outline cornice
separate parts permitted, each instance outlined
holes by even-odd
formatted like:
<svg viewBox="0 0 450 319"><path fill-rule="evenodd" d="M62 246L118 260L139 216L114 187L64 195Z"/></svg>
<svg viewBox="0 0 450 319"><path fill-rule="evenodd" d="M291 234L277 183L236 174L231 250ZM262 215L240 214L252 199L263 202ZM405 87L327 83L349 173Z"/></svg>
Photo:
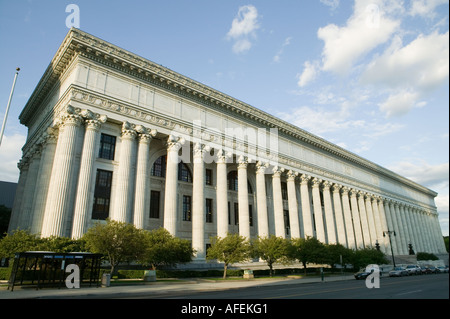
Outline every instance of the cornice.
<svg viewBox="0 0 450 319"><path fill-rule="evenodd" d="M230 113L234 116L267 128L277 128L280 135L296 142L301 142L313 148L335 156L378 174L407 185L433 196L437 196L437 193L340 147L254 107L171 70L91 35L78 29L72 28L66 36L19 117L21 123L26 125L36 109L64 72L74 58L79 54L119 70L140 80L162 87L183 97L192 99L204 105L222 112Z"/></svg>

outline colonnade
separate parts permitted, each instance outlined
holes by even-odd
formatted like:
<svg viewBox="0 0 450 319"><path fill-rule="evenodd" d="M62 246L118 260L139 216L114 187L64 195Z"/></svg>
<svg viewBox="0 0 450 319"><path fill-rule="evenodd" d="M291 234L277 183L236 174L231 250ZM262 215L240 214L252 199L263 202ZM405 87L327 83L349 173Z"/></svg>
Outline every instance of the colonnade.
<svg viewBox="0 0 450 319"><path fill-rule="evenodd" d="M408 254L408 244L412 245L416 251L443 253L445 249L436 213L426 208L393 198L386 197L311 175L262 162L251 163L245 156L235 156L238 180L239 222L239 234L250 239L250 220L247 183L250 165L254 165L256 185L257 236L268 236L273 228L275 236L296 238L313 236L322 242L332 244L338 243L353 249L379 246L384 253L391 254L390 243L394 254ZM107 118L88 111L75 112L65 112L57 126L59 130L51 129L37 145L37 150L24 157L20 165L21 173L10 228L28 228L44 237L69 235L73 238L80 238L86 231L93 204L90 200L94 185L94 169L100 131ZM115 177L115 195L111 203L110 218L117 221L132 222L139 228L145 228L145 219L149 205L149 176L151 165L149 158L152 138L156 136L156 131L124 122L122 126L120 153ZM193 148L192 244L199 259L205 258L205 154L210 150L204 145L196 143ZM163 225L172 234L177 235L178 208L177 203L179 150L186 141L182 138L171 135L166 137L167 157L165 180L164 215ZM224 237L229 230L227 172L229 160L224 150L219 150L215 159L216 182L215 217L217 236ZM84 140L78 165L76 163L76 143L78 136ZM282 196L282 183L286 183L287 199ZM289 225L285 224L285 209L287 205ZM270 225L269 216L272 212L274 225Z"/></svg>

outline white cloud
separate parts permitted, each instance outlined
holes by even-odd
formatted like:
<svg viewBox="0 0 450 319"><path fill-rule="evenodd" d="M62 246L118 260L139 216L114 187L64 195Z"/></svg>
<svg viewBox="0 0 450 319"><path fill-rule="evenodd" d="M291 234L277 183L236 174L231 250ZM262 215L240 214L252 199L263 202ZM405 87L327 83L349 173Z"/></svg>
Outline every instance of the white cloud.
<svg viewBox="0 0 450 319"><path fill-rule="evenodd" d="M382 10L383 9L382 2L378 5L366 0L356 0L354 12L347 22L345 26L341 27L334 24L330 24L318 30L318 38L324 41L324 48L322 54L323 70L330 71L340 74L346 74L359 59L367 54L381 44L385 43L399 26L401 21L391 19L386 16Z"/></svg>
<svg viewBox="0 0 450 319"><path fill-rule="evenodd" d="M435 14L435 9L439 6L444 4L448 4L450 2L447 0L413 0L411 4L411 7L409 13L410 15L414 16L418 15L423 17L434 18Z"/></svg>
<svg viewBox="0 0 450 319"><path fill-rule="evenodd" d="M19 172L17 165L22 156L21 146L25 144L26 136L17 134L10 136L4 135L0 149L0 163L2 163L0 169L0 181L18 182Z"/></svg>
<svg viewBox="0 0 450 319"><path fill-rule="evenodd" d="M306 61L304 64L304 68L302 73L299 77L298 85L299 87L303 87L307 85L307 84L315 79L317 75L319 67L317 63L316 62L312 62Z"/></svg>
<svg viewBox="0 0 450 319"><path fill-rule="evenodd" d="M445 163L434 165L429 164L424 161L420 161L418 164L407 161L403 161L395 164L389 167L389 169L403 176L429 188L433 188L437 187L442 188L448 188L449 184L449 162Z"/></svg>
<svg viewBox="0 0 450 319"><path fill-rule="evenodd" d="M384 53L373 60L366 68L361 77L361 83L366 84L374 84L379 85L387 89L391 92L388 98L382 103L380 103L380 110L388 116L399 115L405 114L415 106L423 106L427 103L419 100L442 85L449 78L449 31L442 35L436 31L427 36L421 35L405 46L399 37L394 38L391 45Z"/></svg>
<svg viewBox="0 0 450 319"><path fill-rule="evenodd" d="M320 0L321 3L325 5L330 7L330 8L334 10L335 9L339 6L340 0Z"/></svg>
<svg viewBox="0 0 450 319"><path fill-rule="evenodd" d="M273 61L277 63L279 63L282 55L286 46L290 45L290 43L292 39L292 37L287 37L289 38L286 38L281 48L273 58Z"/></svg>
<svg viewBox="0 0 450 319"><path fill-rule="evenodd" d="M232 22L231 29L228 31L227 36L228 39L232 39L236 41L233 47L233 52L238 53L242 53L247 51L251 48L252 44L249 38L251 37L255 37L256 35L255 31L260 27L258 23L258 13L256 8L252 5L246 5L240 7L238 11L237 15Z"/></svg>

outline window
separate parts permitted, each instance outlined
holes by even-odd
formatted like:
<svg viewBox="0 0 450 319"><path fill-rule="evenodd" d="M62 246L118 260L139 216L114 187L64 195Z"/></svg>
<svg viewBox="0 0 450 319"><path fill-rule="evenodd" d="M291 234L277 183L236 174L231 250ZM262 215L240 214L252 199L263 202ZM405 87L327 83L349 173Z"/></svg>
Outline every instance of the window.
<svg viewBox="0 0 450 319"><path fill-rule="evenodd" d="M252 205L249 205L249 222L250 226L253 226L253 210Z"/></svg>
<svg viewBox="0 0 450 319"><path fill-rule="evenodd" d="M213 203L212 199L208 198L206 200L206 223L212 223L213 221Z"/></svg>
<svg viewBox="0 0 450 319"><path fill-rule="evenodd" d="M284 210L284 222L287 236L288 234L289 236L290 228L289 212L288 210Z"/></svg>
<svg viewBox="0 0 450 319"><path fill-rule="evenodd" d="M281 182L281 188L282 198L283 200L287 200L288 198L287 188L287 184L285 182Z"/></svg>
<svg viewBox="0 0 450 319"><path fill-rule="evenodd" d="M102 133L100 143L99 158L107 159L110 160L114 160L115 151L116 137Z"/></svg>
<svg viewBox="0 0 450 319"><path fill-rule="evenodd" d="M192 176L190 171L186 164L185 164L182 162L180 162L178 168L178 180L180 181L192 183Z"/></svg>
<svg viewBox="0 0 450 319"><path fill-rule="evenodd" d="M238 182L237 171L232 171L228 173L227 184L228 182L228 190L237 191L238 189Z"/></svg>
<svg viewBox="0 0 450 319"><path fill-rule="evenodd" d="M205 184L208 185L213 185L213 181L212 170L210 169L206 169L205 176Z"/></svg>
<svg viewBox="0 0 450 319"><path fill-rule="evenodd" d="M164 177L166 177L167 157L168 156L164 155L158 158L154 163L151 170L151 176L160 177L166 178ZM192 183L192 175L187 165L182 162L180 162L178 166L178 180L180 181Z"/></svg>
<svg viewBox="0 0 450 319"><path fill-rule="evenodd" d="M112 176L112 172L98 169L97 171L95 187L94 194L94 201L92 215L92 219L104 220L109 217L110 198L111 190Z"/></svg>
<svg viewBox="0 0 450 319"><path fill-rule="evenodd" d="M231 225L231 209L230 202L228 202L228 224Z"/></svg>
<svg viewBox="0 0 450 319"><path fill-rule="evenodd" d="M157 177L165 177L166 171L166 160L167 158L165 154L164 156L160 156L154 163L151 170L151 175Z"/></svg>
<svg viewBox="0 0 450 319"><path fill-rule="evenodd" d="M183 195L183 221L191 221L191 202L192 204L191 196L185 195Z"/></svg>
<svg viewBox="0 0 450 319"><path fill-rule="evenodd" d="M235 221L235 225L239 225L239 205L238 203L234 203L234 213Z"/></svg>
<svg viewBox="0 0 450 319"><path fill-rule="evenodd" d="M160 192L158 191L151 191L150 204L150 218L159 218L160 200Z"/></svg>

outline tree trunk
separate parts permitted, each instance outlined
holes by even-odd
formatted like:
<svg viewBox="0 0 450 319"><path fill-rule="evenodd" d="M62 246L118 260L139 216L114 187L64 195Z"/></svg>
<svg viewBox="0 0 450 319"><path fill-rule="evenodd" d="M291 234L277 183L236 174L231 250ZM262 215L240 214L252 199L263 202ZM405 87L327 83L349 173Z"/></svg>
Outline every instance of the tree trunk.
<svg viewBox="0 0 450 319"><path fill-rule="evenodd" d="M227 269L227 265L225 262L224 267L223 279L226 279Z"/></svg>

